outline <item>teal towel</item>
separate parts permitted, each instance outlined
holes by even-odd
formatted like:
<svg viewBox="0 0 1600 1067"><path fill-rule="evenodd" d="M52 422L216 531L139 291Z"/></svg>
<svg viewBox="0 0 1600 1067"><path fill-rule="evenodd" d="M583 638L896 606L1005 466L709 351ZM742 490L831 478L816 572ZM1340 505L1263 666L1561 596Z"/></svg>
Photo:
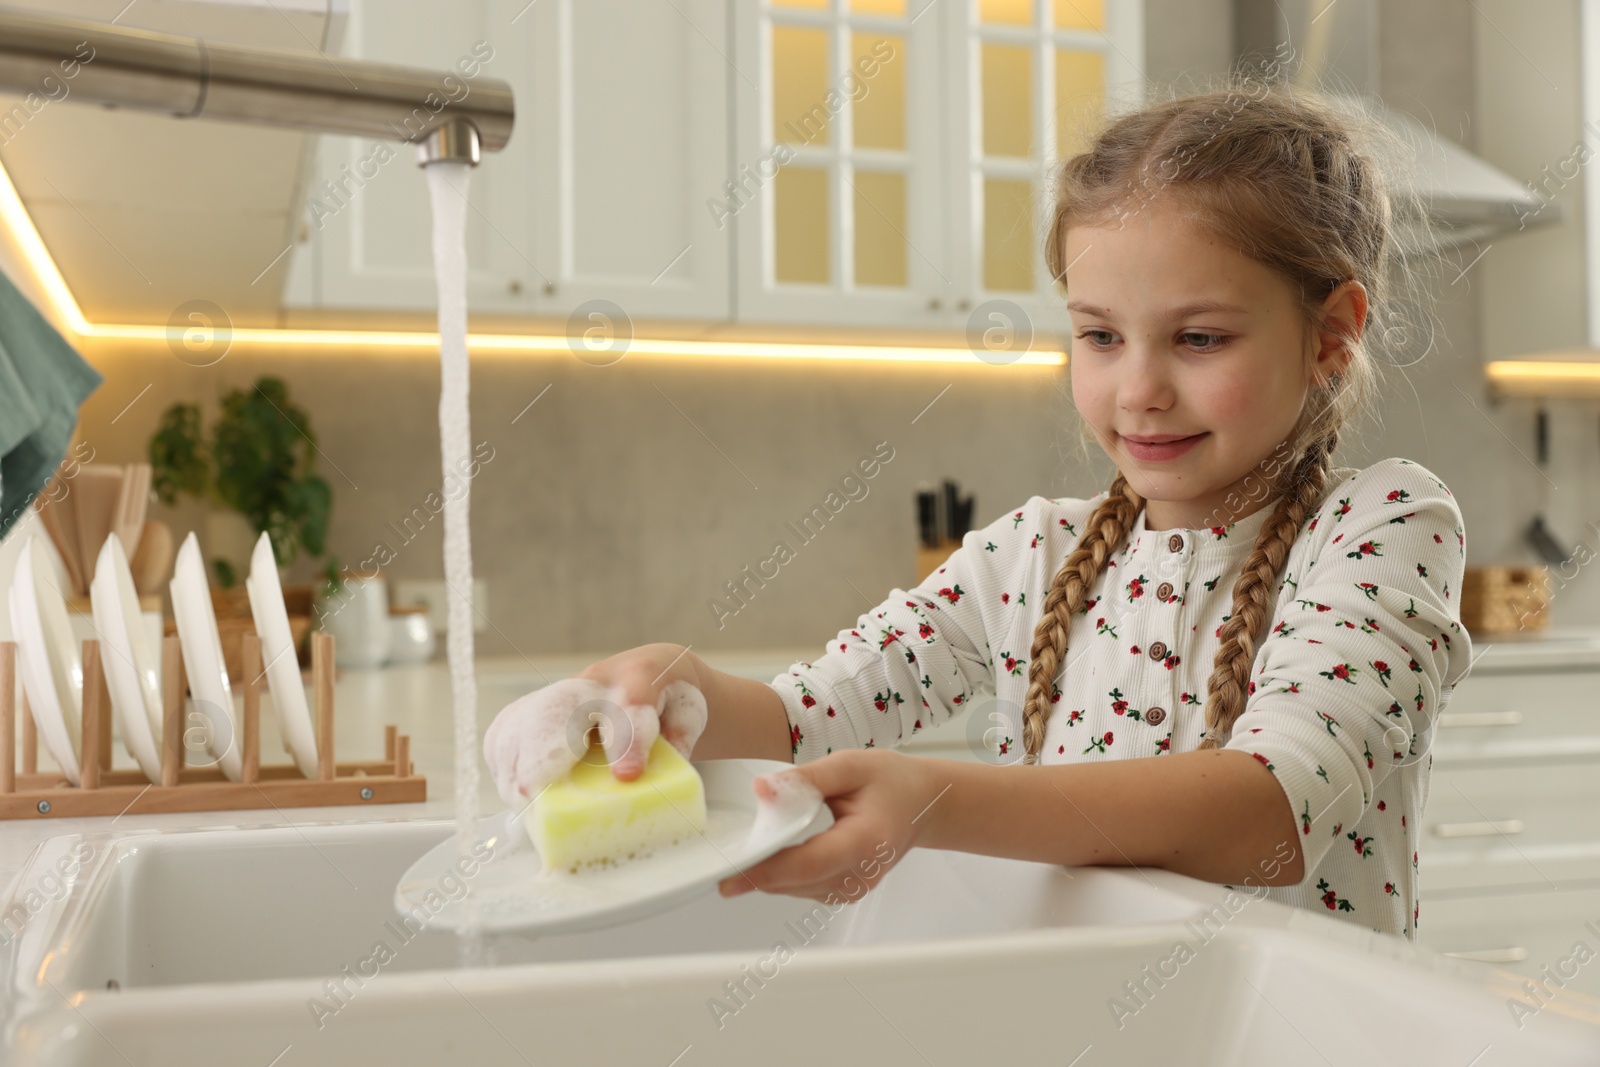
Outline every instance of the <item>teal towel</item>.
<svg viewBox="0 0 1600 1067"><path fill-rule="evenodd" d="M0 271L0 539L4 538L58 467L69 446L81 403L102 382L102 376L94 370L28 301L5 274Z"/></svg>

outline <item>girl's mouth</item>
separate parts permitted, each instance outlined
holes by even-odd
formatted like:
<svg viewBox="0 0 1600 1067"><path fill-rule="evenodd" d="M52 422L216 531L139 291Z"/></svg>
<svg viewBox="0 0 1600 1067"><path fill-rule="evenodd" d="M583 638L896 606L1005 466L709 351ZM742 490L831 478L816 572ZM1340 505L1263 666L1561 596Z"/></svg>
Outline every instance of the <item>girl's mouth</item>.
<svg viewBox="0 0 1600 1067"><path fill-rule="evenodd" d="M1136 459L1143 461L1165 461L1175 459L1183 455L1208 436L1210 432L1204 432L1187 437L1170 441L1155 443L1140 442L1126 437L1122 438L1125 449Z"/></svg>

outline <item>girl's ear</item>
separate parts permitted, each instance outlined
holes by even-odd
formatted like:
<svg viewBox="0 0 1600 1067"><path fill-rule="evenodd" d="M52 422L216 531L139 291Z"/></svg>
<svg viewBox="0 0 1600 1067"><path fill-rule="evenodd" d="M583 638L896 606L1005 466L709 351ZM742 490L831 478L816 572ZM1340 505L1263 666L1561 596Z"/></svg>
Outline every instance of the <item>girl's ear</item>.
<svg viewBox="0 0 1600 1067"><path fill-rule="evenodd" d="M1315 362L1316 377L1324 382L1331 375L1344 370L1353 354L1344 337L1360 338L1364 330L1368 312L1368 295L1364 285L1354 279L1338 284L1325 300L1322 307L1323 321L1330 325L1315 330L1316 357Z"/></svg>

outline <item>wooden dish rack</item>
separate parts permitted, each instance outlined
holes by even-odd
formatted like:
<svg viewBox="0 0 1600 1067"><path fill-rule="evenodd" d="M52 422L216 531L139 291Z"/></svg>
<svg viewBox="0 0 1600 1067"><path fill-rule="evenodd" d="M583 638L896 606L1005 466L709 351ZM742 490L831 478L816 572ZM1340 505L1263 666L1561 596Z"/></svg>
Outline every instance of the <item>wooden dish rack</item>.
<svg viewBox="0 0 1600 1067"><path fill-rule="evenodd" d="M24 693L22 707L21 770L16 761L16 645L0 641L0 819L25 819L418 802L426 800L426 778L415 773L410 758L410 739L391 724L385 727L385 756L382 760L334 762L334 637L320 632L311 635L313 707L318 762L316 778L307 779L293 763L263 765L260 760L260 701L264 672L259 636L244 635L243 714L241 733L242 780L228 781L219 766L186 766L182 737L186 680L177 636L163 638L161 783L150 783L140 769L113 770L110 702L97 639L84 640L80 786L73 786L61 772L39 772L37 730Z"/></svg>

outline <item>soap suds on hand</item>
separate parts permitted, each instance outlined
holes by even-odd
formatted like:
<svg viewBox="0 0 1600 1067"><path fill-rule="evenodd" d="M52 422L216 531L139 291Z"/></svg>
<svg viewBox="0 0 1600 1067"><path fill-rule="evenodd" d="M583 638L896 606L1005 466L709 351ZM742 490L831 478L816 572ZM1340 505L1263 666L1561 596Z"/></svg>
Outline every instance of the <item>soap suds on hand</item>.
<svg viewBox="0 0 1600 1067"><path fill-rule="evenodd" d="M782 826L806 816L808 812L813 812L825 801L820 791L803 776L792 772L776 772L759 777L772 787L774 795L770 799L764 798L757 792L757 812L749 833L750 838L765 837L773 834Z"/></svg>

